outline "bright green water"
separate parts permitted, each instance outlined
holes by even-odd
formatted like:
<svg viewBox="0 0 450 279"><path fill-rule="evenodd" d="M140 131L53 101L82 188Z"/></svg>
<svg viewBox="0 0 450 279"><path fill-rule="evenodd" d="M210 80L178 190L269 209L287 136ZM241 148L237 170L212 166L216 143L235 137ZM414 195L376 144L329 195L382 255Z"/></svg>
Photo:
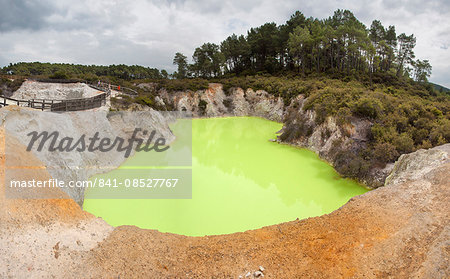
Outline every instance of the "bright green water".
<svg viewBox="0 0 450 279"><path fill-rule="evenodd" d="M156 229L160 231L194 236L220 234L249 230L296 219L300 219L329 213L346 203L351 197L365 193L367 190L353 181L340 178L331 166L320 160L316 154L310 151L268 141L275 137L275 132L281 129L281 124L254 117L194 119L192 123L193 147L193 158L192 199L179 200L169 199L158 200L154 199L127 200L119 199L86 199L84 205L85 210L103 218L112 225L135 225L143 228ZM147 156L141 153L134 157Z"/></svg>

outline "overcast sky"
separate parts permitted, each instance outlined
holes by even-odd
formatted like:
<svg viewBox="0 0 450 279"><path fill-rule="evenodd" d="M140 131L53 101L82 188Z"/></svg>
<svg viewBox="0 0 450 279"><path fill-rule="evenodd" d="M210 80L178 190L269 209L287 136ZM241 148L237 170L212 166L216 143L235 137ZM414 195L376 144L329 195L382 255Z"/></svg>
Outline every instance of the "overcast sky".
<svg viewBox="0 0 450 279"><path fill-rule="evenodd" d="M61 62L84 64L135 64L173 71L172 60L175 52L179 51L190 57L196 47L205 42L218 43L233 33L244 34L251 27L256 27L267 22L282 24L298 9L308 17L324 18L330 16L337 9L350 9L360 21L369 26L373 19L379 19L384 26L395 25L398 33L414 34L418 39L415 51L417 59L429 59L433 67L433 73L430 80L450 88L450 0L421 1L417 0L326 0L322 1L282 0L153 0L115 1L99 0L95 1L81 0L0 0L0 66L22 61Z"/></svg>

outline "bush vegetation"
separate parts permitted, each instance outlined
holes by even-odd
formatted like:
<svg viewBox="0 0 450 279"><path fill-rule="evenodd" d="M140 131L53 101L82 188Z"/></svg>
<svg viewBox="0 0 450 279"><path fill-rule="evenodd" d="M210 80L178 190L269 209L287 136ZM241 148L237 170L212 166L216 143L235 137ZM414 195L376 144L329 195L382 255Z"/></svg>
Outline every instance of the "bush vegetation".
<svg viewBox="0 0 450 279"><path fill-rule="evenodd" d="M319 125L329 116L335 117L339 126L345 131L344 126L354 118L365 119L372 123L369 133L369 141L363 144L357 150L339 152L341 143L337 143L336 152L333 154L337 170L344 175L355 178L364 178L371 166L383 167L386 163L393 162L402 154L409 153L421 148L428 148L450 142L450 99L448 95L437 92L432 88L420 83L392 79L388 78L387 82L369 85L363 81L346 81L335 79L326 79L322 78L310 80L306 79L301 86L309 88L305 95L309 98L304 103L303 110L314 110L316 115L314 125ZM294 113L286 118L285 129L282 139L288 141L293 141L310 135L311 124L308 124L307 119L297 119L303 115Z"/></svg>
<svg viewBox="0 0 450 279"><path fill-rule="evenodd" d="M24 79L20 78L11 79L2 77L0 79L0 95L4 95L8 97L12 95L13 92L20 88L20 87L24 81Z"/></svg>

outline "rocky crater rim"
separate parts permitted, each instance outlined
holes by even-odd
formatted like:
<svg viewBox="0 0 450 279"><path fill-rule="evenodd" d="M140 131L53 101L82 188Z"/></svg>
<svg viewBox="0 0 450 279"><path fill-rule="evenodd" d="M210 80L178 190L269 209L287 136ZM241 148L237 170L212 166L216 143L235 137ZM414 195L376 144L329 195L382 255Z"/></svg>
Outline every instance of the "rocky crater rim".
<svg viewBox="0 0 450 279"><path fill-rule="evenodd" d="M450 144L427 150L422 150L403 156L395 165L386 187L382 187L353 198L346 204L332 213L312 218L283 223L245 232L214 236L190 237L129 226L113 227L83 211L71 199L35 200L9 200L0 195L0 267L0 276L25 277L32 275L36 277L84 274L88 277L131 277L137 273L145 277L182 277L188 274L193 277L209 277L213 276L236 277L262 269L265 276L278 278L287 277L316 276L332 277L338 274L347 277L380 277L399 275L399 277L444 278L449 274L447 241L450 234L448 227L449 213L446 208L449 198L450 165L448 161ZM19 140L12 140L13 146L17 154L13 160L28 160L38 165L40 161L27 151ZM33 171L32 176L51 177L44 167ZM201 264L214 258L214 266ZM386 251L390 252L390 260L386 262ZM431 169L428 162L435 162ZM375 271L378 276L370 276ZM19 177L25 174L18 172Z"/></svg>
<svg viewBox="0 0 450 279"><path fill-rule="evenodd" d="M133 277L136 273L146 277L192 277L237 277L258 271L262 265L265 276L277 278L320 277L359 277L363 278L390 277L446 278L450 273L448 242L450 237L448 205L450 201L450 143L440 146L403 155L392 165L385 186L353 198L339 209L322 216L278 224L244 232L213 236L190 237L129 226L113 227L79 208L83 193L63 193L56 188L55 199L37 200L12 200L0 195L0 267L0 277L23 277L62 276L71 277L75 274L84 274L88 277ZM8 151L14 151L13 160L43 167L28 173L16 172L17 177L26 179L32 177L54 177L45 167L48 163L63 162L68 158L54 158L47 154L39 158L25 151L25 146L21 140L21 130L17 128L5 132L12 134ZM31 110L15 107L0 109L0 118L4 126L6 118L11 117L12 123L30 123L34 125L50 119L33 119ZM63 115L55 119L81 132L92 127L84 127L86 122L92 123L91 119L69 119ZM109 129L122 126L120 121L115 122L99 116L100 123ZM328 119L325 125L330 129L334 126L333 119ZM87 158L72 158L73 162L84 163ZM214 266L202 264L214 258ZM160 112L154 112L153 117L161 117ZM315 146L320 151L326 143ZM91 160L106 160L95 156ZM9 114L10 109L20 113ZM320 133L313 133L314 137L320 137ZM389 250L389 260L385 259Z"/></svg>
<svg viewBox="0 0 450 279"><path fill-rule="evenodd" d="M335 117L327 117L322 124L315 124L316 114L314 110L302 110L307 99L303 95L299 95L291 100L290 104L285 104L281 97L276 97L263 90L244 89L237 87L231 88L225 93L222 84L216 83L210 83L208 89L193 91L183 91L169 92L163 88L158 90L155 100L160 106L171 107L177 111L190 113L194 118L226 117L239 116L255 116L282 123L294 111L304 123L297 123L307 125L313 128L309 136L292 140L283 140L279 138L278 142L306 148L315 152L324 160L336 168L336 153L351 151L365 145L369 138L368 132L372 124L369 120L353 117L348 125L339 126ZM111 121L101 116L94 122L86 117L73 117L62 120L63 116L58 116L55 120L61 122L67 121L66 126L77 131L81 134L89 130L100 128L107 131L111 135L123 133L125 129L125 121ZM394 164L390 163L383 167L373 166L370 170L368 176L357 180L369 189L373 189L385 185L386 179L393 169ZM63 164L68 161L83 165L85 161L90 161L104 163L118 167L123 161L112 162L110 158L99 157L99 154L93 154L85 157L71 158L51 158L44 154L36 154L41 160L49 165ZM151 125L156 126L168 137L173 137L168 126L168 120L159 112L142 105L136 104L126 108L111 103L112 109L138 111L143 110L148 111L152 116L148 121L153 121ZM47 97L60 94L60 87L67 88L88 86L84 84L59 84L32 82L25 82L15 93L30 92L39 88L44 87ZM53 170L49 170L53 176L62 178L75 177L75 173L57 173ZM81 206L84 198L82 193L69 193ZM138 85L151 91L155 88L154 84L144 84ZM82 178L87 178L99 172L81 173ZM50 120L22 119L18 121L30 121L34 123ZM20 138L24 138L17 130L10 133ZM283 127L278 133L282 133L288 128L285 123ZM90 122L92 127L87 127L86 122ZM296 125L295 119L289 123Z"/></svg>

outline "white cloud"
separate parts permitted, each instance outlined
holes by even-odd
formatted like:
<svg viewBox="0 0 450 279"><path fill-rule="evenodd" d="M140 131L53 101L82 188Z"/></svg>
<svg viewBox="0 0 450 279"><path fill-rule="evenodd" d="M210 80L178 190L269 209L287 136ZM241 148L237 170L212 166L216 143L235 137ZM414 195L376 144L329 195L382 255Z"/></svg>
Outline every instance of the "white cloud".
<svg viewBox="0 0 450 279"><path fill-rule="evenodd" d="M311 1L235 0L231 1L215 0L181 0L91 1L49 0L36 2L11 0L0 0L0 65L5 65L10 62L33 61L65 62L87 64L136 64L173 70L172 59L175 52L180 51L191 57L194 48L207 41L218 43L233 33L244 34L251 27L255 27L267 22L283 23L298 9L307 16L324 18L332 15L333 11L339 8L352 10L357 18L370 27L372 19L380 19L385 26L395 25L398 33L414 34L417 38L416 56L421 59L429 59L433 67L432 81L450 87L450 78L448 74L450 58L450 52L448 48L450 44L450 2L444 0L418 1L393 0L359 1L341 0Z"/></svg>

